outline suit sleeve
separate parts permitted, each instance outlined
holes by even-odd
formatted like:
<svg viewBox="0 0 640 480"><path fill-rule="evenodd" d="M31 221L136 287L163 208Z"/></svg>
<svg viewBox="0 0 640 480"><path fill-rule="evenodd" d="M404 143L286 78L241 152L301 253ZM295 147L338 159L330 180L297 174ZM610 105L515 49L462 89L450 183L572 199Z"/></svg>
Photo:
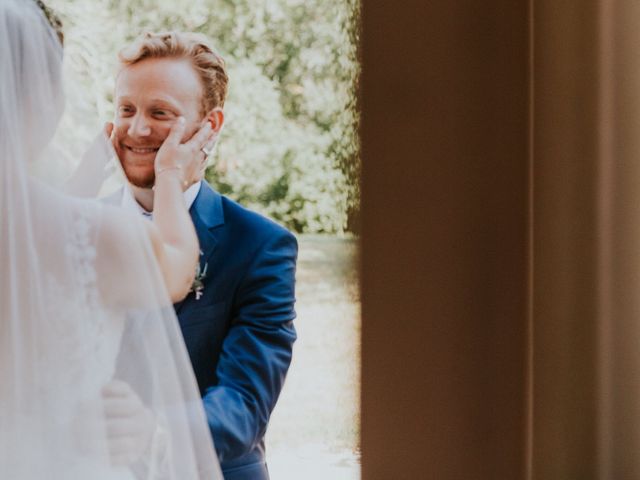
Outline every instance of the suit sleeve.
<svg viewBox="0 0 640 480"><path fill-rule="evenodd" d="M239 286L234 303L232 324L223 344L216 372L219 383L205 392L203 400L209 424L220 461L228 461L250 452L263 437L272 411L282 388L292 355L292 347L296 337L293 321L295 317L295 276L297 253L297 243L294 236L285 231L281 231L269 238L258 251Z"/></svg>

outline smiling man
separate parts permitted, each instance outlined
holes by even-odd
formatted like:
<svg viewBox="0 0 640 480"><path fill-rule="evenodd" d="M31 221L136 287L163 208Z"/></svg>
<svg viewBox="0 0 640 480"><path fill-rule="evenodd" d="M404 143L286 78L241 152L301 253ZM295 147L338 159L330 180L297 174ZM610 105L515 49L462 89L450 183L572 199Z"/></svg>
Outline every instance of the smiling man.
<svg viewBox="0 0 640 480"><path fill-rule="evenodd" d="M294 326L294 293L297 244L294 236L282 227L218 194L204 181L185 190L185 198L200 241L201 254L199 271L193 291L175 307L199 388L213 439L226 480L264 480L269 478L265 458L264 438L270 415L280 393L291 360L292 346L296 338ZM159 34L147 33L120 53L121 66L116 83L116 115L113 134L115 148L128 180L128 186L109 200L149 216L153 213L154 162L156 154L175 122L181 117L186 121L184 141L192 136L204 122L210 122L214 132L219 132L225 122L223 110L228 80L223 60L213 50L204 36L188 33L171 32ZM126 379L126 365L119 365L120 378ZM137 413L133 410L127 414L133 417Z"/></svg>
<svg viewBox="0 0 640 480"><path fill-rule="evenodd" d="M223 106L226 94L227 78L222 59L210 51L196 51L197 45L182 45L177 41L193 37L193 34L173 34L175 45L167 45L158 37L146 36L146 43L140 42L122 51L120 57L123 67L117 76L116 91L115 147L135 198L147 211L153 210L153 186L155 181L154 164L155 156L175 121L182 115L186 121L185 139L194 134L204 121L209 121L215 132L219 132L224 122ZM207 56L211 57L206 65L201 67L198 62L204 60ZM212 92L205 96L205 81ZM180 56L179 45L184 51Z"/></svg>

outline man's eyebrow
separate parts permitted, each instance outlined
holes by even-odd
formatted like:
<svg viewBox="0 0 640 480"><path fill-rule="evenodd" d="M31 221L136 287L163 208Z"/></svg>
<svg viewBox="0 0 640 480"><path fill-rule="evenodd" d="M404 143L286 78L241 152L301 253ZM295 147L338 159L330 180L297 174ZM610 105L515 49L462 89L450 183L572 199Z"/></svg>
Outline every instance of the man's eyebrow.
<svg viewBox="0 0 640 480"><path fill-rule="evenodd" d="M168 107L173 109L177 108L176 104L171 101L172 100L161 98L151 98L147 103L148 105L155 106L161 105L162 106ZM117 97L117 102L120 103L130 102L133 103L128 96L125 95Z"/></svg>
<svg viewBox="0 0 640 480"><path fill-rule="evenodd" d="M164 99L151 99L149 103L153 106L161 106L168 107L172 109L173 109L177 108L175 104L168 100Z"/></svg>

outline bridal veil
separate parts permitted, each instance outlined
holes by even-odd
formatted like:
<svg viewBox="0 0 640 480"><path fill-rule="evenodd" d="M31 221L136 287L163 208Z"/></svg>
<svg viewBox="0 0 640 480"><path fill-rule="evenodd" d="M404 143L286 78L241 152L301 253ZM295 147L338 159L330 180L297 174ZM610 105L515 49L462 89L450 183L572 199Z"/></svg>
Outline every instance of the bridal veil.
<svg viewBox="0 0 640 480"><path fill-rule="evenodd" d="M40 8L32 0L0 0L0 477L15 479L173 479L222 479L196 383L178 325L141 218L91 200L84 200L59 192L29 174L35 161L56 162L48 146L64 107L61 81L62 46ZM127 383L154 417L154 432L145 453L128 466L113 466L110 456L102 388L113 379Z"/></svg>

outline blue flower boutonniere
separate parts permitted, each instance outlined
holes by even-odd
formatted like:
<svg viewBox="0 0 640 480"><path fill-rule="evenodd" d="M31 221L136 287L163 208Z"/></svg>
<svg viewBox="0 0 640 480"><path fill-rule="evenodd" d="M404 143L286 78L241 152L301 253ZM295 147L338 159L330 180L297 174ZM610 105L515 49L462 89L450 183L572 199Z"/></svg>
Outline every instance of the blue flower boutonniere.
<svg viewBox="0 0 640 480"><path fill-rule="evenodd" d="M203 268L201 270L200 261L196 266L195 277L191 287L190 292L195 292L195 299L199 300L203 294L204 290L204 281L206 277L208 268L208 263L205 263ZM201 250L200 254L202 257L203 253Z"/></svg>

